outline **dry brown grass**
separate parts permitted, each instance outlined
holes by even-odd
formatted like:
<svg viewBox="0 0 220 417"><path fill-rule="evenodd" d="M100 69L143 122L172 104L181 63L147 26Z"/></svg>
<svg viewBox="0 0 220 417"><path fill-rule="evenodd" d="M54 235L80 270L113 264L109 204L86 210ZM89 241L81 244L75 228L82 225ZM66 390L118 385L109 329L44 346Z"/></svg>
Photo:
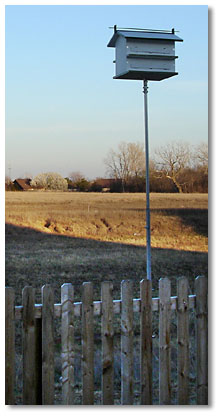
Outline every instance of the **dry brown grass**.
<svg viewBox="0 0 220 417"><path fill-rule="evenodd" d="M6 192L6 223L31 228L43 232L68 236L93 239L101 241L117 242L145 246L145 194L110 194L88 193L34 192ZM207 252L207 209L208 203L206 194L151 194L151 219L152 247L169 248L180 250Z"/></svg>

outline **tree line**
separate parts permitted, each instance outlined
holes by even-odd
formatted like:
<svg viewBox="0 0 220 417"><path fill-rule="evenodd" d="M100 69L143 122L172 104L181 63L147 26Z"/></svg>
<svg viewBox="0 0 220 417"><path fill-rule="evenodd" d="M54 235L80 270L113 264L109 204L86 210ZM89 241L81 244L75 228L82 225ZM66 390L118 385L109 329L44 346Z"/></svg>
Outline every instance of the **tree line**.
<svg viewBox="0 0 220 417"><path fill-rule="evenodd" d="M63 191L67 190L99 192L106 190L113 192L145 192L146 183L145 154L144 145L138 142L134 143L121 142L116 149L110 149L104 161L106 168L107 179L98 178L92 182L86 179L84 175L79 172L71 172L68 177L64 178L60 175L56 173L43 173L38 175L28 182L33 189L61 190ZM202 143L194 148L187 143L177 142L173 142L159 147L154 152L150 160L149 176L150 188L150 192L191 193L193 192L208 193L208 144ZM6 190L16 190L16 186L11 182L10 178L6 178Z"/></svg>
<svg viewBox="0 0 220 417"><path fill-rule="evenodd" d="M171 143L158 147L153 153L150 160L149 174L150 192L175 192L179 193L186 192L186 193L197 192L208 193L208 144L202 143L194 148L187 143L179 142L171 142ZM105 164L109 175L117 181L114 187L114 191L139 192L144 192L146 181L145 158L144 145L139 143L131 143L121 142L116 150L111 149L105 159Z"/></svg>

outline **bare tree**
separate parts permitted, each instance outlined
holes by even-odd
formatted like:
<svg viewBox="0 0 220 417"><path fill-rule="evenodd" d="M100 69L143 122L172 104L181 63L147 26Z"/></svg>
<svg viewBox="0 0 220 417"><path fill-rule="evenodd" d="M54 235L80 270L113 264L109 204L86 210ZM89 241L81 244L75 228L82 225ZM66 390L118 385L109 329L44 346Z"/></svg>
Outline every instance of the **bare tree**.
<svg viewBox="0 0 220 417"><path fill-rule="evenodd" d="M195 152L195 157L196 163L198 160L198 163L202 168L205 174L208 174L208 144L203 142L204 143L202 143L196 147Z"/></svg>
<svg viewBox="0 0 220 417"><path fill-rule="evenodd" d="M183 192L183 185L180 181L180 175L184 170L184 169L190 165L191 159L191 152L189 144L180 142L173 142L166 145L160 147L155 150L155 162L159 168L158 173L159 171L160 176L164 175L172 181L180 193Z"/></svg>
<svg viewBox="0 0 220 417"><path fill-rule="evenodd" d="M74 183L76 183L80 181L85 178L83 174L79 171L74 171L69 174L69 179Z"/></svg>
<svg viewBox="0 0 220 417"><path fill-rule="evenodd" d="M145 168L145 161L144 148L142 144L138 143L131 143L121 142L118 146L117 150L110 149L108 155L104 160L107 170L108 175L113 178L117 180L121 180L122 184L123 190L126 183L133 177L137 177L143 175Z"/></svg>
<svg viewBox="0 0 220 417"><path fill-rule="evenodd" d="M11 182L11 178L9 176L5 176L5 185L9 185Z"/></svg>

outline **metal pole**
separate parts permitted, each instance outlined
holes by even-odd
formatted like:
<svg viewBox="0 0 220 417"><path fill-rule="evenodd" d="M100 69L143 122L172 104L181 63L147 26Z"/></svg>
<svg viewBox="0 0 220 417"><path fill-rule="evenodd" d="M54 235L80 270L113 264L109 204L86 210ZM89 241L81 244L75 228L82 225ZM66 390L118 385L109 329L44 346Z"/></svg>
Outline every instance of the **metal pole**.
<svg viewBox="0 0 220 417"><path fill-rule="evenodd" d="M146 168L146 244L147 242L146 249L146 265L147 279L151 281L151 240L150 219L150 197L149 176L149 156L148 123L148 105L147 101L148 85L148 81L143 79L144 104L145 120L145 146Z"/></svg>

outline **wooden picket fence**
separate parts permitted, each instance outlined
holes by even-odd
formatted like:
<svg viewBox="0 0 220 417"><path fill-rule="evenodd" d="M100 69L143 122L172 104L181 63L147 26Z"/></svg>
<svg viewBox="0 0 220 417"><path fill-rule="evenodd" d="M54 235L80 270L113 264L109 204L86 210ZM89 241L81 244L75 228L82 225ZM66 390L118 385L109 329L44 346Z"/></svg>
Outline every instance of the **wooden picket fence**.
<svg viewBox="0 0 220 417"><path fill-rule="evenodd" d="M74 404L74 317L80 317L82 329L82 405L94 404L94 316L101 316L102 363L101 400L102 405L114 405L114 314L121 314L121 405L133 405L134 390L133 377L134 368L133 359L133 313L140 313L140 384L139 388L141 405L152 405L152 314L158 311L159 319L159 405L171 405L171 313L176 310L177 318L177 372L178 388L177 401L178 405L189 405L189 310L195 310L197 370L196 380L198 405L208 405L208 360L207 281L206 277L196 277L195 282L196 295L189 295L187 279L183 277L178 280L177 296L171 296L171 284L169 278L160 278L159 283L159 298L152 298L151 282L146 280L140 281L140 298L133 300L132 281L121 281L121 300L113 300L113 284L105 281L101 285L101 301L93 301L93 284L89 282L82 284L82 302L74 302L74 287L68 283L61 285L61 304L54 304L54 295L52 286L46 285L42 287L42 304L35 304L35 289L28 286L22 290L22 306L14 306L15 294L12 288L6 287L6 355L5 364L6 404L15 404L15 325L17 320L22 320L23 395L22 404L27 405L54 405L54 320L60 317L61 321L62 396L62 404L70 405Z"/></svg>

